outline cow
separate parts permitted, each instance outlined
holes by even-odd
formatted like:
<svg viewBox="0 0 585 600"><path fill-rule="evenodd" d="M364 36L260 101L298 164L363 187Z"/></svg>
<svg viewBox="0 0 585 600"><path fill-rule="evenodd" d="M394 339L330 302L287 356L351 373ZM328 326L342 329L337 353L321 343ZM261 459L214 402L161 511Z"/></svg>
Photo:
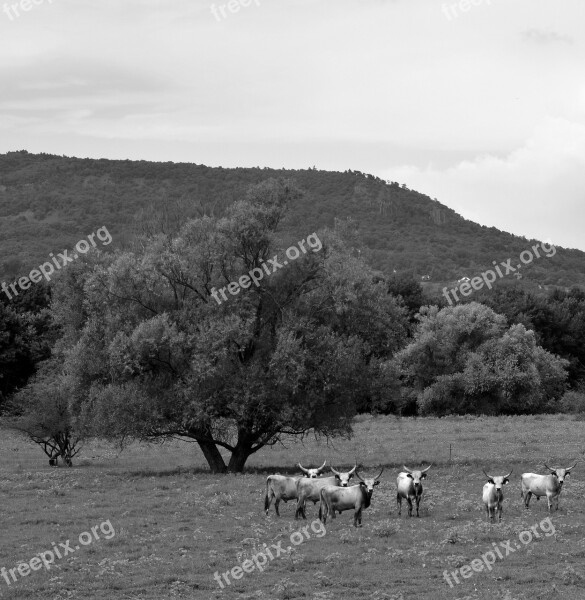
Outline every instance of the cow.
<svg viewBox="0 0 585 600"><path fill-rule="evenodd" d="M322 472L326 465L326 461L325 460L323 464L321 467L317 468L311 468L307 469L303 467L300 463L297 464L298 468L305 473L307 478L315 478L319 477L322 473Z"/></svg>
<svg viewBox="0 0 585 600"><path fill-rule="evenodd" d="M357 464L348 472L339 472L332 467L331 466L331 471L339 478L341 487L348 487L350 479L352 478L357 468Z"/></svg>
<svg viewBox="0 0 585 600"><path fill-rule="evenodd" d="M275 500L275 513L280 517L279 506L281 500L286 503L289 500L297 499L296 483L303 476L290 477L276 474L268 476L266 483L265 510L267 515L273 499ZM317 468L306 469L299 463L296 465L310 478L315 478L319 477L326 464L326 460L321 467Z"/></svg>
<svg viewBox="0 0 585 600"><path fill-rule="evenodd" d="M488 522L495 522L496 512L498 515L498 519L501 523L502 515L502 505L504 497L503 495L502 486L509 483L509 478L513 471L504 476L492 476L488 474L482 469L488 480L484 485L482 498L486 508Z"/></svg>
<svg viewBox="0 0 585 600"><path fill-rule="evenodd" d="M416 516L419 517L419 507L423 492L423 486L421 480L427 477L427 471L431 468L432 464L424 470L412 470L404 466L405 472L398 473L397 482L397 493L398 515L401 515L402 499L406 499L409 507L408 512L408 516L412 518L413 499L416 504Z"/></svg>
<svg viewBox="0 0 585 600"><path fill-rule="evenodd" d="M334 519L336 509L340 513L345 510L354 509L354 527L362 527L362 510L370 506L372 494L375 486L379 485L384 468L380 472L376 477L363 479L356 470L356 476L360 479L360 483L349 487L333 486L330 485L322 487L320 491L320 501L319 517L325 525L329 511Z"/></svg>
<svg viewBox="0 0 585 600"><path fill-rule="evenodd" d="M320 500L320 491L323 487L328 485L346 487L357 468L357 464L348 472L339 472L332 468L333 476L325 477L314 480L305 477L301 478L297 481L297 506L294 519L298 519L300 515L306 520L305 505L308 500L313 501L314 504Z"/></svg>
<svg viewBox="0 0 585 600"><path fill-rule="evenodd" d="M544 465L551 473L547 475L540 475L532 473L523 473L521 477L521 497L524 501L525 508L528 509L530 500L532 495L536 495L537 501L542 496L547 496L549 514L552 512L553 500L555 501L555 509L558 510L559 497L564 483L565 477L570 475L570 471L578 464L576 462L572 467L566 468L551 468L545 464Z"/></svg>
<svg viewBox="0 0 585 600"><path fill-rule="evenodd" d="M286 503L290 500L297 499L296 483L300 478L300 476L290 477L276 474L268 476L266 481L265 510L267 516L273 499L275 500L275 511L277 516L280 516L279 509L279 505L281 500Z"/></svg>

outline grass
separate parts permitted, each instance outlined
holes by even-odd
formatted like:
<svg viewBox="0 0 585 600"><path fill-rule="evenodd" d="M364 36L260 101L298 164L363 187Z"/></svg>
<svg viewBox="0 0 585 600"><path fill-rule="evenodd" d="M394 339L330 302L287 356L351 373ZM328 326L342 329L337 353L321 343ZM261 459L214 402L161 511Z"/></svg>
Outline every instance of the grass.
<svg viewBox="0 0 585 600"><path fill-rule="evenodd" d="M452 589L443 578L443 570L455 570L492 549L492 544L508 540L517 543L519 534L547 518L546 501L533 501L529 511L521 507L519 476L524 471L543 472L542 462L568 466L584 455L583 422L565 416L401 419L363 416L356 419L354 438L330 442L288 440L284 446L263 450L253 457L245 475L211 476L196 445L177 441L161 446L133 446L121 453L102 443L91 443L78 457L73 468L52 468L37 448L3 431L0 440L0 504L1 524L0 567L12 568L60 542L75 545L80 534L109 519L116 533L110 540L102 538L57 561L50 571L38 570L9 585L0 577L2 599L113 599L144 600L189 599L290 600L294 599L347 600L479 600L484 598L510 600L585 599L585 513L582 500L585 490L585 465L579 463L562 493L559 512L552 514L555 535L541 536L495 564L491 572L476 573ZM376 488L371 507L364 512L362 529L353 528L351 511L326 524L326 535L318 537L317 507L307 506L308 522L294 522L294 503L281 504L281 518L262 512L266 473L295 473L294 463L321 464L325 459L338 468L352 465L355 458L373 475L380 464L386 466L381 485ZM419 519L396 516L394 479L404 463L411 467L432 462ZM290 535L307 525L304 541L280 558L269 561L263 573L255 570L221 590L212 573L228 571L256 555L264 544L290 546ZM481 504L482 468L499 475L513 468L512 483L505 488L503 524L487 525Z"/></svg>

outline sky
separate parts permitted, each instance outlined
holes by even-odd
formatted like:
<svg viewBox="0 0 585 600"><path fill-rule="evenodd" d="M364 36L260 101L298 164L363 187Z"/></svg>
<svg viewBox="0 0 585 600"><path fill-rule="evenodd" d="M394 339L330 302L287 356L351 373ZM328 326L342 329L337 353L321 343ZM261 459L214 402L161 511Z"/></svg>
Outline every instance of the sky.
<svg viewBox="0 0 585 600"><path fill-rule="evenodd" d="M360 170L407 186L439 200L470 220L517 234L585 251L585 34L582 0L359 0L113 0L0 0L0 153L16 150L82 157L183 162L229 167L316 168L335 171Z"/></svg>

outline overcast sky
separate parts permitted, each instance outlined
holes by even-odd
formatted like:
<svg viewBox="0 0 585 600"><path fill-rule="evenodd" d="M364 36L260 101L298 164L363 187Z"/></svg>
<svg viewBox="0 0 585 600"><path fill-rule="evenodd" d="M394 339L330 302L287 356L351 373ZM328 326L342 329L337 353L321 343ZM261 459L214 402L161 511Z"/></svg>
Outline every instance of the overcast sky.
<svg viewBox="0 0 585 600"><path fill-rule="evenodd" d="M0 127L0 152L19 149L83 157L191 162L215 166L259 166L337 170L356 169L405 184L442 202L467 218L511 232L585 250L585 33L584 0L459 0L250 0L232 0L233 13L225 0L67 0L0 0Z"/></svg>

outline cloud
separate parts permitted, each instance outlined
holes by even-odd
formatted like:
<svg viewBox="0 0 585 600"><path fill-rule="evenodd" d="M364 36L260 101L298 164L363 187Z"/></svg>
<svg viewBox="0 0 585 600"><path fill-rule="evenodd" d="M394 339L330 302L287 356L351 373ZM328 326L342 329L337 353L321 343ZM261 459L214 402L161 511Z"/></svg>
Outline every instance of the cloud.
<svg viewBox="0 0 585 600"><path fill-rule="evenodd" d="M472 160L464 160L448 168L438 169L431 165L422 169L410 165L387 170L383 176L387 179L406 182L408 186L428 194L454 209L468 219L517 234L538 239L552 239L561 246L585 249L582 226L585 221L585 205L583 201L585 186L585 125L557 118L549 118L539 125L522 146L503 156L489 155L480 156Z"/></svg>

